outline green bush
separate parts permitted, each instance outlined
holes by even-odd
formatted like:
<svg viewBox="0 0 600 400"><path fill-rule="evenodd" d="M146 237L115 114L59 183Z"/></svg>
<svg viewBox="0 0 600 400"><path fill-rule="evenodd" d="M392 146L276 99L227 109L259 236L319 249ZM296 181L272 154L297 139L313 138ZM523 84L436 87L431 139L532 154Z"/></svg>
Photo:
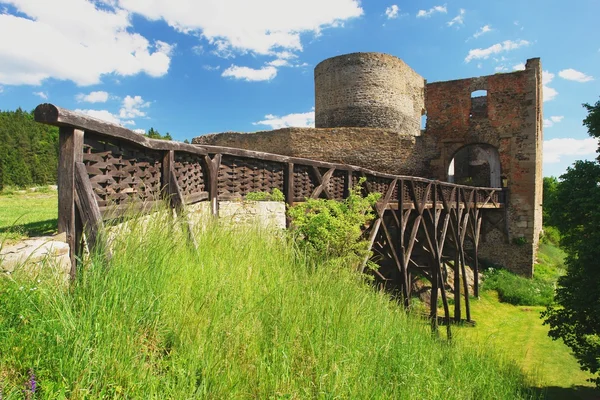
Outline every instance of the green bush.
<svg viewBox="0 0 600 400"><path fill-rule="evenodd" d="M545 244L551 244L555 246L559 246L561 237L560 232L557 227L551 226L544 226L541 237L540 238L541 242Z"/></svg>
<svg viewBox="0 0 600 400"><path fill-rule="evenodd" d="M246 195L245 199L249 201L285 201L284 195L278 188L274 188L271 193L267 192L251 192Z"/></svg>
<svg viewBox="0 0 600 400"><path fill-rule="evenodd" d="M483 283L483 288L487 290L497 290L500 301L516 305L539 306L548 305L552 303L554 294L554 283L538 279L530 279L522 277L503 269L498 269L490 268L484 273L485 279Z"/></svg>
<svg viewBox="0 0 600 400"><path fill-rule="evenodd" d="M363 236L363 228L374 218L373 207L381 195L373 192L364 197L361 192L361 187L365 180L361 179L358 185L354 187L348 197L343 201L320 199L309 199L290 208L287 213L292 220L292 231L301 247L313 252L330 261L341 261L356 268L369 254L368 243Z"/></svg>

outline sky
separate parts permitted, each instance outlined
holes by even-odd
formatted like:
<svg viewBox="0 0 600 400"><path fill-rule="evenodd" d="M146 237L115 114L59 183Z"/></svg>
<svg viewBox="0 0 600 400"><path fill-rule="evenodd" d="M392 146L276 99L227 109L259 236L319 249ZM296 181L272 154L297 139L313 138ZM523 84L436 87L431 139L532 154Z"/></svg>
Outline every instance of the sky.
<svg viewBox="0 0 600 400"><path fill-rule="evenodd" d="M180 141L208 133L231 131L251 132L290 126L314 126L314 67L325 58L352 52L383 52L399 57L430 82L509 72L522 68L528 58L540 57L544 73L544 176L560 176L576 159L594 159L597 142L589 137L582 121L587 114L581 103L593 104L600 99L600 0L477 0L437 1L317 0L0 0L0 110L31 109L44 101L119 124L140 132L153 128Z"/></svg>

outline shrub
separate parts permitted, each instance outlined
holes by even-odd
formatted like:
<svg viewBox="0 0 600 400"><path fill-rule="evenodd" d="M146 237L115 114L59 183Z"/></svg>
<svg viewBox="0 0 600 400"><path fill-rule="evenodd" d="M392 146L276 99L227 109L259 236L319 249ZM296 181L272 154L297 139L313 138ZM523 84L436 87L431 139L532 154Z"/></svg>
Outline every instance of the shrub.
<svg viewBox="0 0 600 400"><path fill-rule="evenodd" d="M251 201L285 201L284 195L278 188L274 188L271 193L267 192L251 192L246 195L244 199Z"/></svg>
<svg viewBox="0 0 600 400"><path fill-rule="evenodd" d="M545 226L543 229L542 234L540 238L541 242L545 244L551 244L555 246L559 246L561 237L560 232L557 227L551 226Z"/></svg>
<svg viewBox="0 0 600 400"><path fill-rule="evenodd" d="M343 201L319 199L308 199L304 202L290 208L288 214L292 220L292 231L301 246L329 260L342 260L352 266L357 267L369 254L368 244L362 235L364 226L374 218L373 207L381 195L377 193L371 193L366 196L362 196L361 189L365 179L361 179L358 185L352 188L348 197Z"/></svg>
<svg viewBox="0 0 600 400"><path fill-rule="evenodd" d="M485 279L482 287L487 290L496 290L501 301L515 305L538 306L548 305L552 303L554 294L554 284L548 281L537 279L530 279L522 277L503 269L498 269L490 268L485 273Z"/></svg>

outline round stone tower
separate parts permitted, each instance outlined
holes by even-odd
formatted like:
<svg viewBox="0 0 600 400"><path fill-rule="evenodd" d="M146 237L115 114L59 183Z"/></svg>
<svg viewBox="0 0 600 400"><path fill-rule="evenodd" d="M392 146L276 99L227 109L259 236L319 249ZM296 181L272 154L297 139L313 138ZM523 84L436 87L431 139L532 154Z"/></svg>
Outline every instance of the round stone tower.
<svg viewBox="0 0 600 400"><path fill-rule="evenodd" d="M424 111L424 94L425 80L400 59L390 55L379 53L353 53L326 59L317 65L314 72L315 84L315 124L317 128L350 127L366 127L391 129L405 134L420 135L421 116Z"/></svg>

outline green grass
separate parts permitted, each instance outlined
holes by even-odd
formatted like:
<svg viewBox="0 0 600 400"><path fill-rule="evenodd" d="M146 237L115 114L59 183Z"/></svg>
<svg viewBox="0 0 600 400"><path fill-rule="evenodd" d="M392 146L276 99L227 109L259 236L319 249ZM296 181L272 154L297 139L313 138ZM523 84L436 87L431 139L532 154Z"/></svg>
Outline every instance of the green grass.
<svg viewBox="0 0 600 400"><path fill-rule="evenodd" d="M35 398L123 398L294 399L317 398L372 399L516 399L530 397L524 378L516 365L483 343L447 342L432 335L426 322L409 316L385 294L374 291L358 275L340 267L325 268L301 255L289 241L251 229L226 230L212 225L198 236L199 251L192 250L182 235L165 220L119 237L109 265L96 256L69 290L42 276L36 282L17 276L0 278L0 380L5 398L22 398L30 370L34 372L39 385Z"/></svg>
<svg viewBox="0 0 600 400"><path fill-rule="evenodd" d="M545 306L553 303L556 282L559 276L564 273L564 267L563 262L565 255L561 249L550 243L541 243L538 254L538 262L535 267L534 279L530 279L522 277L503 269L488 268L484 273L483 290L495 290L498 294L500 301L515 305L536 306Z"/></svg>
<svg viewBox="0 0 600 400"><path fill-rule="evenodd" d="M0 193L0 242L5 241L12 241L22 239L28 237L52 234L56 232L57 224L57 192L50 190L44 190L40 192L25 191L25 194L20 191L11 190Z"/></svg>
<svg viewBox="0 0 600 400"><path fill-rule="evenodd" d="M581 370L576 360L571 354L570 349L561 341L553 341L548 335L548 327L543 325L539 314L546 308L539 306L513 305L501 302L498 291L494 290L484 290L479 300L473 299L471 303L473 319L476 320L476 327L460 327L455 335L461 340L494 346L499 351L515 361L538 387L542 388L548 399L599 399L600 395L587 380L592 375ZM564 251L551 244L540 244L534 280L527 280L508 273L496 276L495 284L513 297L514 302L521 302L535 298L528 295L531 289L542 286L553 287L558 277L564 273ZM491 288L488 279L483 287ZM539 292L537 299L539 304Z"/></svg>

